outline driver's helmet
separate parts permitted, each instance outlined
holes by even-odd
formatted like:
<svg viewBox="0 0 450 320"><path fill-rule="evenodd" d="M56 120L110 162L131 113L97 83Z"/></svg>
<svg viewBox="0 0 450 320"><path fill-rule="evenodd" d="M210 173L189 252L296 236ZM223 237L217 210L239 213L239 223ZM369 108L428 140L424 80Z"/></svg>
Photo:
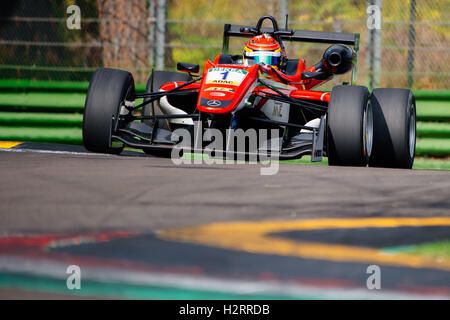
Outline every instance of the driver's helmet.
<svg viewBox="0 0 450 320"><path fill-rule="evenodd" d="M252 38L245 44L243 56L243 62L245 66L249 66L263 62L262 63L278 68L281 64L282 58L281 46L273 37L267 34L262 34Z"/></svg>

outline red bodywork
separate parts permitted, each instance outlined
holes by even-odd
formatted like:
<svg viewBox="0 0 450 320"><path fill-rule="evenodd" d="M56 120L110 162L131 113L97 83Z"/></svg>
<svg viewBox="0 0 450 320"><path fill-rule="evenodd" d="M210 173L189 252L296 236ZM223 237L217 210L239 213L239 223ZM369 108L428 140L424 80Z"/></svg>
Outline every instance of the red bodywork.
<svg viewBox="0 0 450 320"><path fill-rule="evenodd" d="M258 78L260 78L279 83L280 91L292 98L329 102L330 96L329 92L310 90L324 82L324 80L301 80L301 74L303 71L316 72L314 65L306 70L304 60L300 60L298 64L296 75L285 75L280 71L270 66L264 67L258 64L249 67L233 64L218 64L219 55L214 63L208 60L205 64L203 72L203 78L201 83L194 83L184 88L199 92L197 104L197 108L200 112L209 113L229 113L235 111L242 102L245 96L253 93L261 95L268 94L276 94L274 91L264 86L257 85ZM240 70L247 73L241 83L232 83L232 81L220 80L208 81L208 72L214 68L223 68L236 70ZM172 82L166 84L161 87L162 90L167 91L179 86L185 82ZM221 107L207 105L208 101L220 101Z"/></svg>

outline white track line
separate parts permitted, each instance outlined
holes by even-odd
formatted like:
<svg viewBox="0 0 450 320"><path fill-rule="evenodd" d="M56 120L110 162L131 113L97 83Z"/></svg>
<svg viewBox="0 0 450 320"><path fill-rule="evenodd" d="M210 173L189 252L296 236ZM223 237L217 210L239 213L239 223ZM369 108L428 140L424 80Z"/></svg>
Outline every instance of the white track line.
<svg viewBox="0 0 450 320"><path fill-rule="evenodd" d="M412 294L387 290L369 290L363 287L359 288L329 288L317 287L290 282L274 281L262 281L186 275L128 270L104 267L100 268L80 265L83 280L119 283L133 285L166 287L191 290L198 290L243 295L243 299L247 294L277 296L288 298L301 298L340 299L403 299L413 300L420 299L448 299L447 296ZM37 260L5 255L0 257L0 271L16 273L22 273L58 279L66 281L67 277L66 270L68 263L56 262L52 260Z"/></svg>

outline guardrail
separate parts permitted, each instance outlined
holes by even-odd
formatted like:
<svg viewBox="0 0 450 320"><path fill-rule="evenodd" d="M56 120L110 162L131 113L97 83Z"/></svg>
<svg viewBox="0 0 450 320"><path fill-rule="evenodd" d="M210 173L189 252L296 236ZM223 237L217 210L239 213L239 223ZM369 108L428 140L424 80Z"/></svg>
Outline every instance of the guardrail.
<svg viewBox="0 0 450 320"><path fill-rule="evenodd" d="M0 80L0 140L15 141L30 141L81 144L82 140L81 127L85 96L88 86L88 82L59 82L24 80ZM450 157L450 90L426 91L414 91L417 104L417 141L416 154L421 156L440 157ZM139 83L135 88L139 91L145 90L145 85Z"/></svg>

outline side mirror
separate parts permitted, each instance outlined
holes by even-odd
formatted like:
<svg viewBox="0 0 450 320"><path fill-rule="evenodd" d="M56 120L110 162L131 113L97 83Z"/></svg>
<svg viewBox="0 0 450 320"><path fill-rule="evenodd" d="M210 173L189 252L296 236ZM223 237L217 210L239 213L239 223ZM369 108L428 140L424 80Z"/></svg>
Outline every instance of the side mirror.
<svg viewBox="0 0 450 320"><path fill-rule="evenodd" d="M184 72L193 73L198 73L200 69L198 64L192 64L188 63L178 62L177 65L177 70Z"/></svg>
<svg viewBox="0 0 450 320"><path fill-rule="evenodd" d="M304 80L314 79L317 80L325 80L332 76L328 73L318 71L320 72L302 72L301 75L301 79Z"/></svg>

